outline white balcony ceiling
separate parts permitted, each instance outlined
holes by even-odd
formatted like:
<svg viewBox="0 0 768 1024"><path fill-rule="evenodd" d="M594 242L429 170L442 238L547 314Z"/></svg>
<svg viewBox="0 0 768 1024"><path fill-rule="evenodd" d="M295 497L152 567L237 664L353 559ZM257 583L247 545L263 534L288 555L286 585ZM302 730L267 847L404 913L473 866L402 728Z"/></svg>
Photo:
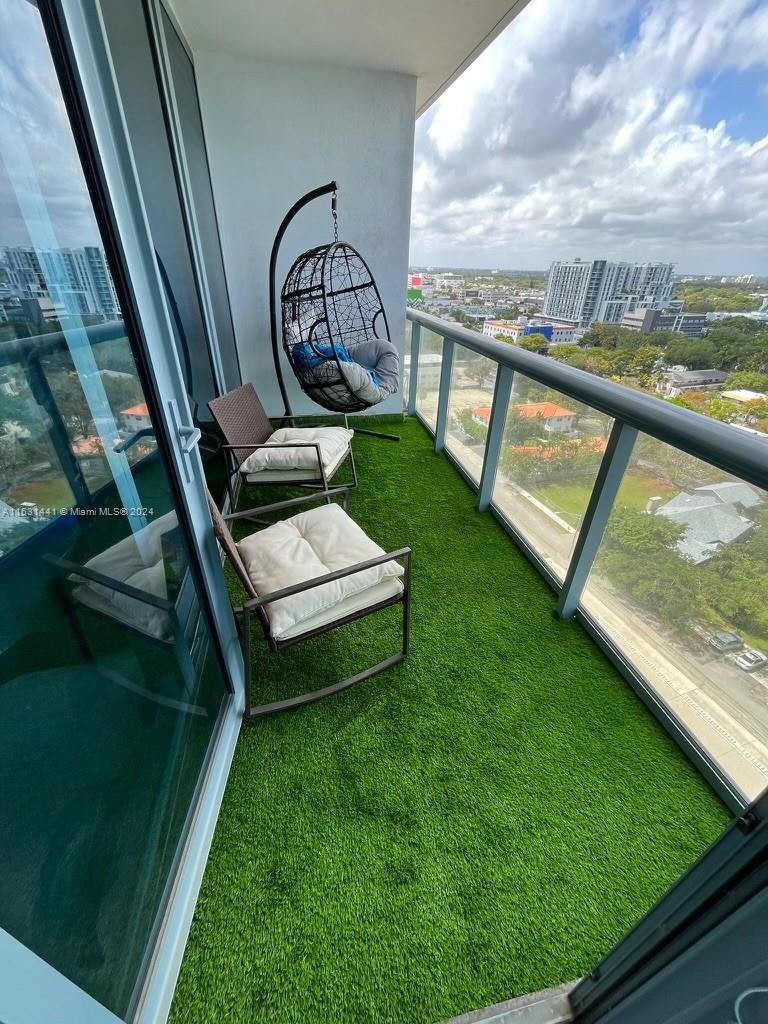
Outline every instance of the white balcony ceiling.
<svg viewBox="0 0 768 1024"><path fill-rule="evenodd" d="M363 69L395 71L417 76L417 113L421 113L477 56L530 0L363 0L177 0L171 1L192 50L211 48L274 61L292 61Z"/></svg>

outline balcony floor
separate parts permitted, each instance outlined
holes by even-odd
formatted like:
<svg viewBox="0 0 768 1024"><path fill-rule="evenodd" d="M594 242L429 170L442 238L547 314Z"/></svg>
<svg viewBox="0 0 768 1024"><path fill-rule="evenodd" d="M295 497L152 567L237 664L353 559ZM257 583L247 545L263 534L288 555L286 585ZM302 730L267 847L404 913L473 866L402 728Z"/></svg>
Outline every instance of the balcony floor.
<svg viewBox="0 0 768 1024"><path fill-rule="evenodd" d="M362 437L355 442L361 486L351 496L350 511L375 540L389 548L408 544L414 549L413 655L402 665L341 695L292 713L243 726L174 1002L172 1024L268 1022L278 1024L426 1024L585 974L717 835L729 819L724 807L577 623L554 620L554 595L491 516L476 512L473 494L415 420L404 422L399 446ZM255 674L264 700L348 675L396 649L399 610L391 610L279 655L269 654L260 639L254 645Z"/></svg>

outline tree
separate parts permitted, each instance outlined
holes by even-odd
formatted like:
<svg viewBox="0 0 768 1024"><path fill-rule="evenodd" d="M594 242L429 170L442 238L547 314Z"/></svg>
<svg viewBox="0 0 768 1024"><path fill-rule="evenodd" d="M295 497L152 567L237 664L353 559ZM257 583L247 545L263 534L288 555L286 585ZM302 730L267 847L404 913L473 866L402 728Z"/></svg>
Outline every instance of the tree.
<svg viewBox="0 0 768 1024"><path fill-rule="evenodd" d="M648 435L641 434L635 446L634 459L640 467L665 480L681 489L717 482L723 480L720 471L683 451Z"/></svg>
<svg viewBox="0 0 768 1024"><path fill-rule="evenodd" d="M719 363L718 350L710 340L692 340L684 338L677 342L670 343L667 347L665 353L665 360L668 365L683 365L690 370L716 368Z"/></svg>
<svg viewBox="0 0 768 1024"><path fill-rule="evenodd" d="M466 436L476 443L484 442L487 436L488 429L486 425L479 422L474 418L472 409L467 408L460 411L455 417L457 423L463 431Z"/></svg>
<svg viewBox="0 0 768 1024"><path fill-rule="evenodd" d="M765 595L768 591L768 509L761 509L756 516L756 528L749 536L741 541L723 546L705 566L704 573L711 605L733 626L768 638L768 605L765 600Z"/></svg>
<svg viewBox="0 0 768 1024"><path fill-rule="evenodd" d="M637 349L633 354L629 365L629 369L632 374L640 378L647 378L652 374L658 363L662 355L662 348L652 345L644 345Z"/></svg>
<svg viewBox="0 0 768 1024"><path fill-rule="evenodd" d="M685 310L692 312L733 311L749 311L757 309L760 304L760 299L753 298L747 293L736 287L725 284L688 284L678 285L675 290L676 297L683 300Z"/></svg>
<svg viewBox="0 0 768 1024"><path fill-rule="evenodd" d="M544 335L538 332L534 332L529 335L524 335L518 339L517 344L522 348L528 351L534 352L538 352L543 349L547 349L550 344L550 340Z"/></svg>
<svg viewBox="0 0 768 1024"><path fill-rule="evenodd" d="M496 371L496 365L488 358L482 356L478 356L469 360L464 367L464 377L477 383L480 388L484 387L486 383L494 379Z"/></svg>
<svg viewBox="0 0 768 1024"><path fill-rule="evenodd" d="M704 594L701 579L694 566L678 553L677 544L686 528L659 515L650 515L617 504L612 514L596 564L596 571L620 592L661 620L678 628L683 628L691 618L702 611Z"/></svg>
<svg viewBox="0 0 768 1024"><path fill-rule="evenodd" d="M726 381L726 389L731 390L743 389L759 392L768 392L768 374L747 370L743 371L737 371L730 374Z"/></svg>

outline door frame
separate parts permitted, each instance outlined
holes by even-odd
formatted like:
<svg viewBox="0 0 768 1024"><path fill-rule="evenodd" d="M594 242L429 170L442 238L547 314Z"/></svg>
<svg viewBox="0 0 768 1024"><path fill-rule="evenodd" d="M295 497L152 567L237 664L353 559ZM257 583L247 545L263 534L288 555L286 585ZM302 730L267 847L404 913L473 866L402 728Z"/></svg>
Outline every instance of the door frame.
<svg viewBox="0 0 768 1024"><path fill-rule="evenodd" d="M147 22L149 40L158 81L158 88L172 154L179 196L182 208L191 257L218 395L224 394L228 388L221 353L214 311L206 271L204 248L199 228L194 193L184 145L183 126L178 106L163 14L167 16L189 59L195 84L195 96L201 123L204 128L193 52L173 11L164 0L142 0ZM224 276L228 310L235 347L235 355L238 371L238 384L242 382L242 371L232 315L216 200L213 187L207 146L204 139L205 155L211 187L211 197Z"/></svg>
<svg viewBox="0 0 768 1024"><path fill-rule="evenodd" d="M205 497L205 477L197 445L188 446L178 427L193 427L179 356L175 348L172 317L154 256L153 245L102 16L99 0L48 0L40 5L52 53L65 92L69 93L81 123L72 123L80 150L86 150L85 171L91 186L100 191L102 230L110 229L103 242L113 250L115 273L123 277L124 292L131 298L124 316L136 339L158 444L167 458L170 482L189 544L202 607L221 666L224 683L228 689L190 812L175 874L169 879L168 895L129 1018L133 1024L157 1024L167 1018L245 707L243 657ZM60 1024L82 1024L84 1017L59 1015Z"/></svg>
<svg viewBox="0 0 768 1024"><path fill-rule="evenodd" d="M768 789L741 814L691 867L570 994L575 1024L597 1024L607 1017L619 1024L621 1004L636 996L644 986L651 987L656 979L688 955L703 938L710 935L758 894L768 889L768 794Z"/></svg>

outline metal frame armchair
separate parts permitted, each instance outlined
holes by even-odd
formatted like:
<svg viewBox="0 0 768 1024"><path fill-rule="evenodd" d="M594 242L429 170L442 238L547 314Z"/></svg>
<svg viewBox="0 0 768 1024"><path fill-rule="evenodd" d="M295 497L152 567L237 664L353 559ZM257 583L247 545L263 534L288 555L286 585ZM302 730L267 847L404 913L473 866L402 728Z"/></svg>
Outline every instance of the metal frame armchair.
<svg viewBox="0 0 768 1024"><path fill-rule="evenodd" d="M274 470L262 480L251 481L260 486L284 486L291 485L328 491L331 479L348 458L350 462L352 475L352 487L357 486L357 473L351 443L341 459L330 467L324 463L320 444L315 441L288 441L277 444L268 442L275 430L252 384L247 383L209 402L208 406L226 441L221 447L224 463L230 508L234 508L236 496L233 480L248 457L258 449L294 449L312 446L316 451L317 469L309 470L304 478L296 471ZM276 423L294 425L295 416L274 417ZM344 428L349 429L346 414L341 417ZM283 479L278 478L280 473L286 474Z"/></svg>
<svg viewBox="0 0 768 1024"><path fill-rule="evenodd" d="M346 513L349 488L344 487L284 501L269 506L222 515L209 493L208 498L215 533L223 551L238 576L249 598L243 605L233 608L239 622L245 667L246 715L253 718L295 708L340 692L401 662L408 656L410 639L411 567L412 550L406 546L268 593L257 593L228 525L237 521L260 521L254 513L278 512L315 501L343 497L342 507ZM252 618L258 619L270 651L280 652L304 641L398 604L403 608L401 650L360 672L328 686L296 696L260 705L251 705L252 674L250 654ZM321 585L331 583L396 560L402 560L404 572L400 591L320 625L285 639L274 637L267 611L268 606L280 600L303 594Z"/></svg>

